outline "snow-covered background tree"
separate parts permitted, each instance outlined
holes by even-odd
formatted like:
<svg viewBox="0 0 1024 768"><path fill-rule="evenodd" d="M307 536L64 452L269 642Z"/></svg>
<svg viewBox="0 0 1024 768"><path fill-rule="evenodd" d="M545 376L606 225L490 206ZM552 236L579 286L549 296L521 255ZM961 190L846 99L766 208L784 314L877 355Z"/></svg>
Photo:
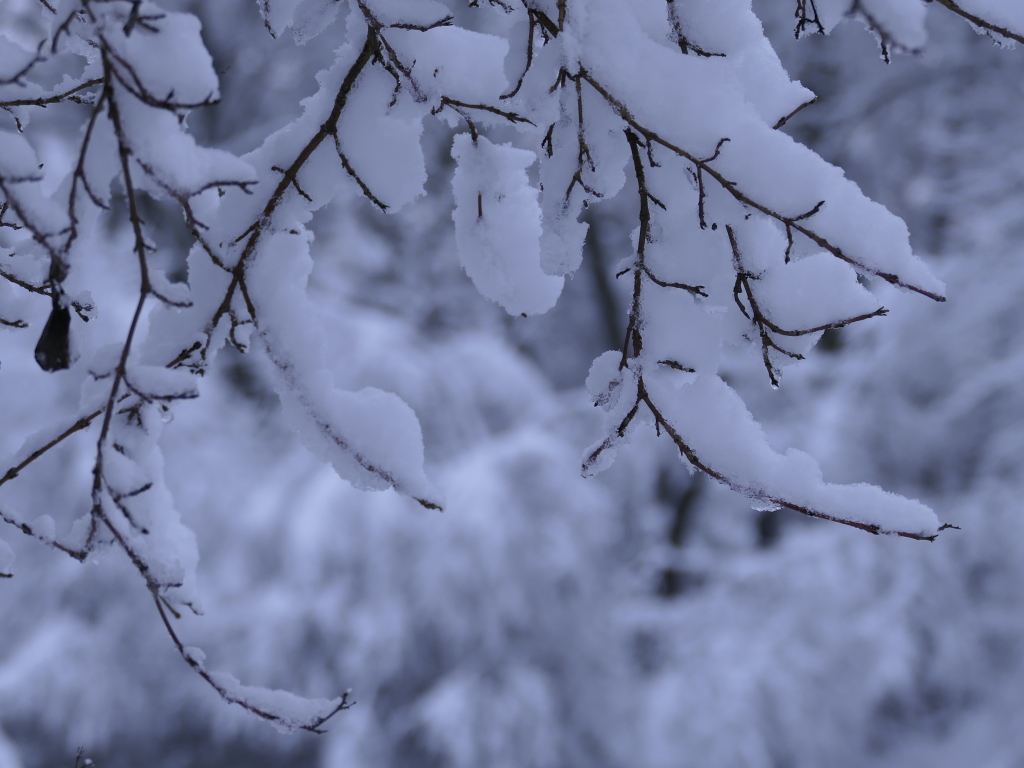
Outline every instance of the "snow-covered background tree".
<svg viewBox="0 0 1024 768"><path fill-rule="evenodd" d="M630 1L473 2L420 0L163 2L10 0L0 10L0 222L1 517L10 525L1 550L0 765L51 765L83 745L106 763L520 766L961 764L1019 760L1019 584L1017 336L1020 332L1021 127L1021 52L994 48L1022 41L1024 10L1007 0L866 2ZM330 728L327 736L277 736L259 717L285 730Z"/></svg>

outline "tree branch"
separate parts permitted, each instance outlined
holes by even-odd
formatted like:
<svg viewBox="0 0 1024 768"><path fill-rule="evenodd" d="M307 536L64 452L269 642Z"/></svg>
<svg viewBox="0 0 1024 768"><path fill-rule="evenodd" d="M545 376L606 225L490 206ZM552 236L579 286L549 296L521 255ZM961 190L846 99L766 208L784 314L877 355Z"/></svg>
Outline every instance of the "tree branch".
<svg viewBox="0 0 1024 768"><path fill-rule="evenodd" d="M954 13L965 19L975 26L1013 41L1024 44L1024 34L996 24L969 12L960 7L954 0L926 0L929 2L935 1Z"/></svg>

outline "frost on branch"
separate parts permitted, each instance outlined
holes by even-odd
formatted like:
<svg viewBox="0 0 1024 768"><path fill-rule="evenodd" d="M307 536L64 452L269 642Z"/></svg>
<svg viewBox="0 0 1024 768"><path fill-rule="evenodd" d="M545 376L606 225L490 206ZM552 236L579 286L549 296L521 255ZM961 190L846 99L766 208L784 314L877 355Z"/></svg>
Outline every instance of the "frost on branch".
<svg viewBox="0 0 1024 768"><path fill-rule="evenodd" d="M285 415L308 448L360 489L392 489L431 509L442 504L424 469L424 441L414 413L397 395L373 387L350 391L332 375L357 360L327 361L328 331L316 325L308 296L312 215L340 196L361 196L382 213L394 212L423 195L427 172L421 141L425 119L466 128L453 140L455 237L462 266L481 292L514 315L545 312L556 302L565 278L580 267L587 230L580 213L618 195L635 196L635 244L619 265L631 298L622 348L598 357L587 383L596 403L607 412L605 435L583 457L586 474L602 470L643 424L672 441L685 462L766 507L780 506L874 532L931 540L943 528L926 507L867 486L829 485L808 455L773 451L739 397L717 374L723 344L749 345L776 387L785 367L801 359L824 331L886 314L860 280L878 280L941 302L944 288L911 251L904 223L864 196L844 174L776 129L815 97L785 74L745 0L569 0L468 2L423 0L260 0L256 8L272 36L291 28L301 43L339 18L339 47L298 116L243 157L199 144L187 130L190 112L216 104L221 89L196 18L139 0L39 2L42 40L0 50L0 172L0 321L5 333L34 335L36 360L68 392L52 425L29 439L0 476L0 487L12 483L38 459L74 436L94 441L87 512L67 532L0 499L0 518L23 533L80 561L107 547L122 551L137 569L183 659L223 697L282 727L318 730L348 699L294 706L287 696L257 691L214 671L178 638L172 619L181 608L199 609L194 575L199 551L164 482L160 435L178 403L199 396L198 381L224 346L257 351L271 366ZM827 32L846 15L860 18L878 38L884 55L924 45L924 6L917 0L797 0L795 33ZM176 206L192 237L186 286L153 267L154 236L143 214L146 197ZM939 4L1002 43L1020 42L1024 21L1018 4L993 0L938 0ZM43 167L34 119L50 107L76 123L67 163ZM103 225L118 216L123 206L129 238L116 258L98 252ZM113 271L137 290L130 307L95 302Z"/></svg>

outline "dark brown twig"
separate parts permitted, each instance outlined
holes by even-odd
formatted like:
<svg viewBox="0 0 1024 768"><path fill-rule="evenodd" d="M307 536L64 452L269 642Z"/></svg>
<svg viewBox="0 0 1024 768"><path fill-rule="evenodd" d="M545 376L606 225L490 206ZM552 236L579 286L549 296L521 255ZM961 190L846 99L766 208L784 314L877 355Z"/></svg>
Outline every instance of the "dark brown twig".
<svg viewBox="0 0 1024 768"><path fill-rule="evenodd" d="M773 129L778 130L787 124L790 119L806 108L811 106L817 103L818 97L816 96L808 101L803 103L791 112L780 119L773 127Z"/></svg>
<svg viewBox="0 0 1024 768"><path fill-rule="evenodd" d="M233 694L210 673L199 659L185 647L173 627L167 615L164 604L158 595L153 593L154 601L166 629L182 659L209 685L214 689L223 700L241 707L252 714L268 721L320 734L324 732L321 727L337 714L352 707L355 703L349 701L349 695L347 691L343 694L338 705L325 715L317 717L308 723L295 724L280 715L257 706L244 698Z"/></svg>
<svg viewBox="0 0 1024 768"><path fill-rule="evenodd" d="M37 106L45 108L47 106L69 100L79 103L87 103L76 98L76 94L85 89L101 84L104 80L97 78L82 83L66 91L51 96L32 99L25 99L6 101L0 101L0 108L4 109L22 106Z"/></svg>
<svg viewBox="0 0 1024 768"><path fill-rule="evenodd" d="M1001 26L969 12L960 7L954 0L934 0L952 12L962 17L975 26L986 31L1016 42L1024 44L1024 33L1020 32L1016 32L1006 27ZM930 2L933 0L926 0Z"/></svg>
<svg viewBox="0 0 1024 768"><path fill-rule="evenodd" d="M830 514L786 499L770 493L761 488L753 487L733 478L705 462L685 440L678 429L667 419L652 398L645 385L644 378L641 373L637 378L637 394L635 403L608 437L586 456L582 468L584 473L588 473L604 452L613 447L623 436L636 415L641 404L646 406L654 418L656 429L659 433L663 430L668 435L684 458L694 467L729 488L760 503L789 509L811 517L831 521L877 535L881 534L892 535L915 540L934 541L938 534L928 535L907 531L892 529ZM948 524L939 527L938 532L955 527Z"/></svg>
<svg viewBox="0 0 1024 768"><path fill-rule="evenodd" d="M825 30L819 18L815 0L797 0L795 15L797 21L795 29L795 37L798 39L807 34L815 33L820 34L825 34Z"/></svg>
<svg viewBox="0 0 1024 768"><path fill-rule="evenodd" d="M687 36L684 31L682 22L679 16L676 0L666 0L669 18L677 44L683 54L687 55L691 52L698 56L707 58L716 57L725 57L725 53L716 53L710 52L694 44Z"/></svg>
<svg viewBox="0 0 1024 768"><path fill-rule="evenodd" d="M782 328L770 320L759 305L752 285L759 277L745 268L735 232L731 225L727 225L726 230L732 252L734 268L736 275L733 291L734 301L741 312L757 327L762 347L762 357L772 385L777 387L779 372L771 360L770 349L794 359L803 359L802 355L787 350L779 345L772 337L772 333L790 337L799 337L831 329L838 329L857 322L888 314L888 310L882 307L869 313L805 329L791 330ZM747 305L744 305L741 295L745 297Z"/></svg>
<svg viewBox="0 0 1024 768"><path fill-rule="evenodd" d="M854 0L847 15L859 17L877 39L883 60L887 63L891 63L891 52L898 52L915 54L920 53L920 49L912 49L902 43L869 11L865 8L861 0Z"/></svg>

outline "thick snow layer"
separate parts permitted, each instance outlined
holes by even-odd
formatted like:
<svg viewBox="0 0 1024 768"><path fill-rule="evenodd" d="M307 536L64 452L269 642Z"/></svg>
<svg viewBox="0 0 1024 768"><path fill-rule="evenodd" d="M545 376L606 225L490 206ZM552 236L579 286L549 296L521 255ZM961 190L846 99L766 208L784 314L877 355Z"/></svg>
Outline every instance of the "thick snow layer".
<svg viewBox="0 0 1024 768"><path fill-rule="evenodd" d="M473 141L467 133L456 136L452 154L458 165L453 180L455 204L454 218L460 259L467 273L481 293L500 304L511 314L538 314L551 309L561 292L564 279L545 274L540 267L541 212L537 200L537 192L530 184L525 170L537 160L533 153L506 145L495 145L485 138Z"/></svg>
<svg viewBox="0 0 1024 768"><path fill-rule="evenodd" d="M423 446L420 428L413 411L394 394L367 387L353 393L337 389L328 370L324 352L323 330L306 322L312 313L305 287L310 265L307 242L293 235L282 233L274 235L267 255L252 268L252 296L260 315L259 340L276 371L276 386L283 405L307 447L320 458L331 463L342 477L362 488L377 490L392 487L429 505L440 506L423 470Z"/></svg>

